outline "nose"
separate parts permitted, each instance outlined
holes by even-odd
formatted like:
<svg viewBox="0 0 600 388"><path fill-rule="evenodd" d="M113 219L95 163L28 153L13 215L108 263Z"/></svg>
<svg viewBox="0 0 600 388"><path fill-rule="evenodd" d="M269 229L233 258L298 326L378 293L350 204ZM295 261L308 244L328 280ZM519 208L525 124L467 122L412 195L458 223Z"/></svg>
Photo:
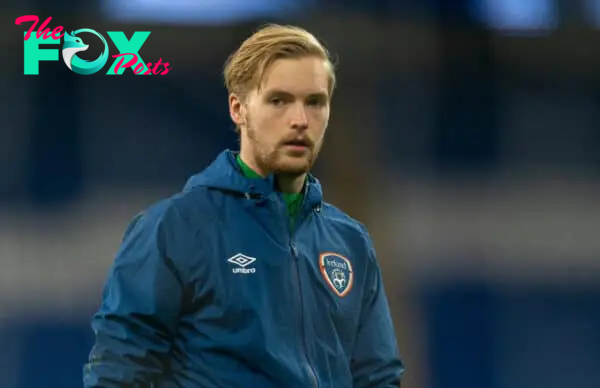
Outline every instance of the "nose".
<svg viewBox="0 0 600 388"><path fill-rule="evenodd" d="M305 107L301 104L294 104L291 120L291 128L299 130L304 130L308 128L308 118Z"/></svg>

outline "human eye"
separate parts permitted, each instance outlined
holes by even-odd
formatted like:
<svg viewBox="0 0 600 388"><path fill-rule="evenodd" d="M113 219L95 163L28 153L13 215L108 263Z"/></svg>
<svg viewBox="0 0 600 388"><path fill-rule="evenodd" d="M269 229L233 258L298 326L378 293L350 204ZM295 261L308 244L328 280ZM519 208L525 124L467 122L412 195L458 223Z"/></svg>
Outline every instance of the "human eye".
<svg viewBox="0 0 600 388"><path fill-rule="evenodd" d="M313 107L320 107L324 106L326 102L323 98L317 97L312 97L314 98L309 98L307 101L307 105Z"/></svg>
<svg viewBox="0 0 600 388"><path fill-rule="evenodd" d="M274 97L269 98L269 104L274 105L272 106L278 107L283 106L286 102L287 101L283 98L279 96L272 96Z"/></svg>

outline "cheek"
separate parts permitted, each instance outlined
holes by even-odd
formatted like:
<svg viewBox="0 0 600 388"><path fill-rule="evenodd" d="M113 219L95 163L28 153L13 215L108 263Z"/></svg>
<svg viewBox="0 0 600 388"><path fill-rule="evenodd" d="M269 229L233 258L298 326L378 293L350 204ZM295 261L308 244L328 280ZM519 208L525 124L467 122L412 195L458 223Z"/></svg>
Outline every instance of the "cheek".
<svg viewBox="0 0 600 388"><path fill-rule="evenodd" d="M262 109L258 108L250 112L250 115L252 119L252 123L258 128L259 128L264 132L269 131L273 128L273 123L276 122L277 118L276 112L272 112L266 107L262 107Z"/></svg>
<svg viewBox="0 0 600 388"><path fill-rule="evenodd" d="M265 152L270 152L271 149L275 147L280 140L281 132L281 125L279 125L277 120L272 117L272 115L266 115L261 112L257 112L251 115L250 127L251 127L253 133L253 137L260 148Z"/></svg>
<svg viewBox="0 0 600 388"><path fill-rule="evenodd" d="M279 114L272 114L270 115L263 115L261 118L260 123L257 123L256 128L262 133L266 143L271 144L275 144L280 141L282 136L286 135L288 126L287 124L285 115Z"/></svg>
<svg viewBox="0 0 600 388"><path fill-rule="evenodd" d="M311 126L314 130L315 134L319 137L322 137L327 128L329 119L329 115L325 112L316 112L313 116L312 124Z"/></svg>

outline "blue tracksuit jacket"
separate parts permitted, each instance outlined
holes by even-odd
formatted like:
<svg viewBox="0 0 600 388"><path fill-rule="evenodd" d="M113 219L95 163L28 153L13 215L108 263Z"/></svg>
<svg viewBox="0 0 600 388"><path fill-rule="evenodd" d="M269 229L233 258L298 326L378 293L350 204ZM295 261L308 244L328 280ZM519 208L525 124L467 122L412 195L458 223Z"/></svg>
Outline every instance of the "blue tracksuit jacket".
<svg viewBox="0 0 600 388"><path fill-rule="evenodd" d="M316 178L309 176L304 204L292 231L284 200L275 190L272 177L257 180L244 177L238 167L233 151L225 150L201 173L190 178L182 192L152 205L131 221L109 274L99 310L91 319L96 341L84 370L85 388L140 387L242 387L249 388L366 387L389 388L398 386L404 369L400 360L381 275L370 238L362 225L322 199L322 190Z"/></svg>

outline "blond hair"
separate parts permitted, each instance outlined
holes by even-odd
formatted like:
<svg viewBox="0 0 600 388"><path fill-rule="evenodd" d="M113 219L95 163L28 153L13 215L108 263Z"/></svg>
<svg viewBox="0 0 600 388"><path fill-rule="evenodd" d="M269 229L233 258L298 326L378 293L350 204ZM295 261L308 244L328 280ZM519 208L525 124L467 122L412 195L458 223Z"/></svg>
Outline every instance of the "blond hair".
<svg viewBox="0 0 600 388"><path fill-rule="evenodd" d="M278 59L298 58L313 56L325 60L330 68L330 76L328 88L330 99L332 95L336 81L333 64L328 51L318 40L314 35L299 27L288 25L268 24L257 31L245 40L237 50L229 56L225 64L224 73L225 85L229 93L235 94L244 99L249 91L260 86L265 72L272 63Z"/></svg>

